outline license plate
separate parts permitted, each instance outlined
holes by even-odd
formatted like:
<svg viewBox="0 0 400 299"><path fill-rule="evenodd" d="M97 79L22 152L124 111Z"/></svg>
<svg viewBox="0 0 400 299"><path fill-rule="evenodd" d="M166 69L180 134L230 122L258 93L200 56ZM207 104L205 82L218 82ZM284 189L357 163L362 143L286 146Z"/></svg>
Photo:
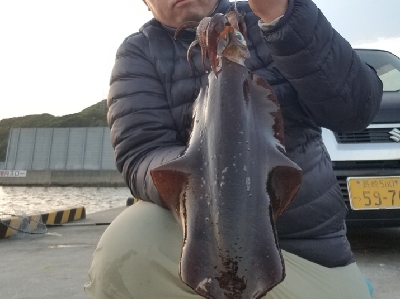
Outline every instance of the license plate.
<svg viewBox="0 0 400 299"><path fill-rule="evenodd" d="M400 176L393 177L351 177L347 178L347 185L349 193L350 205L353 210L385 209L400 209Z"/></svg>

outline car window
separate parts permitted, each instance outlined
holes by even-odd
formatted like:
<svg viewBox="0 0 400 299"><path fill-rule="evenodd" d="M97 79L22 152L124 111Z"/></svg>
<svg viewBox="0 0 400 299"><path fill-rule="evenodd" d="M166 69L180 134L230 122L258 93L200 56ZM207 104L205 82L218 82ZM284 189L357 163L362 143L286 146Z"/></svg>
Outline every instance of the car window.
<svg viewBox="0 0 400 299"><path fill-rule="evenodd" d="M358 54L365 62L374 67L383 83L383 91L400 91L400 59L396 56L391 53L386 51L375 50L355 49Z"/></svg>

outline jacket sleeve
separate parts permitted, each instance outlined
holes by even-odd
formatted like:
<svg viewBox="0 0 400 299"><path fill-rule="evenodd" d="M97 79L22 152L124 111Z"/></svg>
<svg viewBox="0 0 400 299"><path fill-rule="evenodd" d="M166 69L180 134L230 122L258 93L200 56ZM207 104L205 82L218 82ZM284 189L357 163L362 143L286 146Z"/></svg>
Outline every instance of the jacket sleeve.
<svg viewBox="0 0 400 299"><path fill-rule="evenodd" d="M108 122L111 129L111 141L114 151L117 169L121 172L125 181L129 187L133 196L139 199L153 202L161 206L166 207L160 198L151 178L150 171L163 163L178 157L185 147L179 139L177 130L166 98L165 89L158 77L153 63L146 56L148 45L144 37L139 33L127 38L118 50L114 67L111 76L110 89L107 103L109 107L108 116Z"/></svg>
<svg viewBox="0 0 400 299"><path fill-rule="evenodd" d="M362 130L370 124L378 110L382 97L382 84L374 70L361 60L345 39L331 27L331 25L314 3L310 0L290 0L289 10L273 29L264 30L264 37L278 69L297 91L299 100L306 114L318 125L339 132L352 132Z"/></svg>

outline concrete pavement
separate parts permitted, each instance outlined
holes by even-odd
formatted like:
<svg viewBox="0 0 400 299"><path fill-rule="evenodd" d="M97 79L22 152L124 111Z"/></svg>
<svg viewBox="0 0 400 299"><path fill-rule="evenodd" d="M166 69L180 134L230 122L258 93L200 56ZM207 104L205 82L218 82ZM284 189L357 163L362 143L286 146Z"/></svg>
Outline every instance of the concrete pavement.
<svg viewBox="0 0 400 299"><path fill-rule="evenodd" d="M51 227L46 234L38 236L27 235L0 240L1 267L0 280L0 299L52 299L56 298L67 299L88 299L83 289L83 285L89 280L87 274L91 261L91 257L100 238L107 226L103 225L99 226L87 225L93 223L105 223L110 222L126 208L123 207L87 215L87 219L74 221L88 226L73 226ZM400 298L400 229L383 229L379 230L364 230L350 231L349 236L360 267L365 276L370 279L375 289L374 299L387 299Z"/></svg>
<svg viewBox="0 0 400 299"><path fill-rule="evenodd" d="M14 235L8 239L0 240L1 271L0 276L0 299L29 299L33 298L50 299L58 298L63 299L88 299L82 287L88 280L87 273L91 263L91 257L102 234L107 226L74 226L50 227L45 235ZM80 223L85 224L111 222L126 207L122 207L88 215L86 219L76 221L72 224Z"/></svg>
<svg viewBox="0 0 400 299"><path fill-rule="evenodd" d="M348 236L357 260L357 262L362 272L373 284L375 291L373 299L400 299L400 228L392 228L388 229L365 229L349 230Z"/></svg>

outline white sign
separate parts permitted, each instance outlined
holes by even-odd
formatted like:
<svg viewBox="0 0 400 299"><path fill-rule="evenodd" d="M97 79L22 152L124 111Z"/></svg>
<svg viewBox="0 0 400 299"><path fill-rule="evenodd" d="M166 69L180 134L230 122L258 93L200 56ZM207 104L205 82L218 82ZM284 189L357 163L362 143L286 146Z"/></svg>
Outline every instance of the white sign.
<svg viewBox="0 0 400 299"><path fill-rule="evenodd" d="M25 170L0 170L0 177L26 177L27 175L27 171Z"/></svg>

